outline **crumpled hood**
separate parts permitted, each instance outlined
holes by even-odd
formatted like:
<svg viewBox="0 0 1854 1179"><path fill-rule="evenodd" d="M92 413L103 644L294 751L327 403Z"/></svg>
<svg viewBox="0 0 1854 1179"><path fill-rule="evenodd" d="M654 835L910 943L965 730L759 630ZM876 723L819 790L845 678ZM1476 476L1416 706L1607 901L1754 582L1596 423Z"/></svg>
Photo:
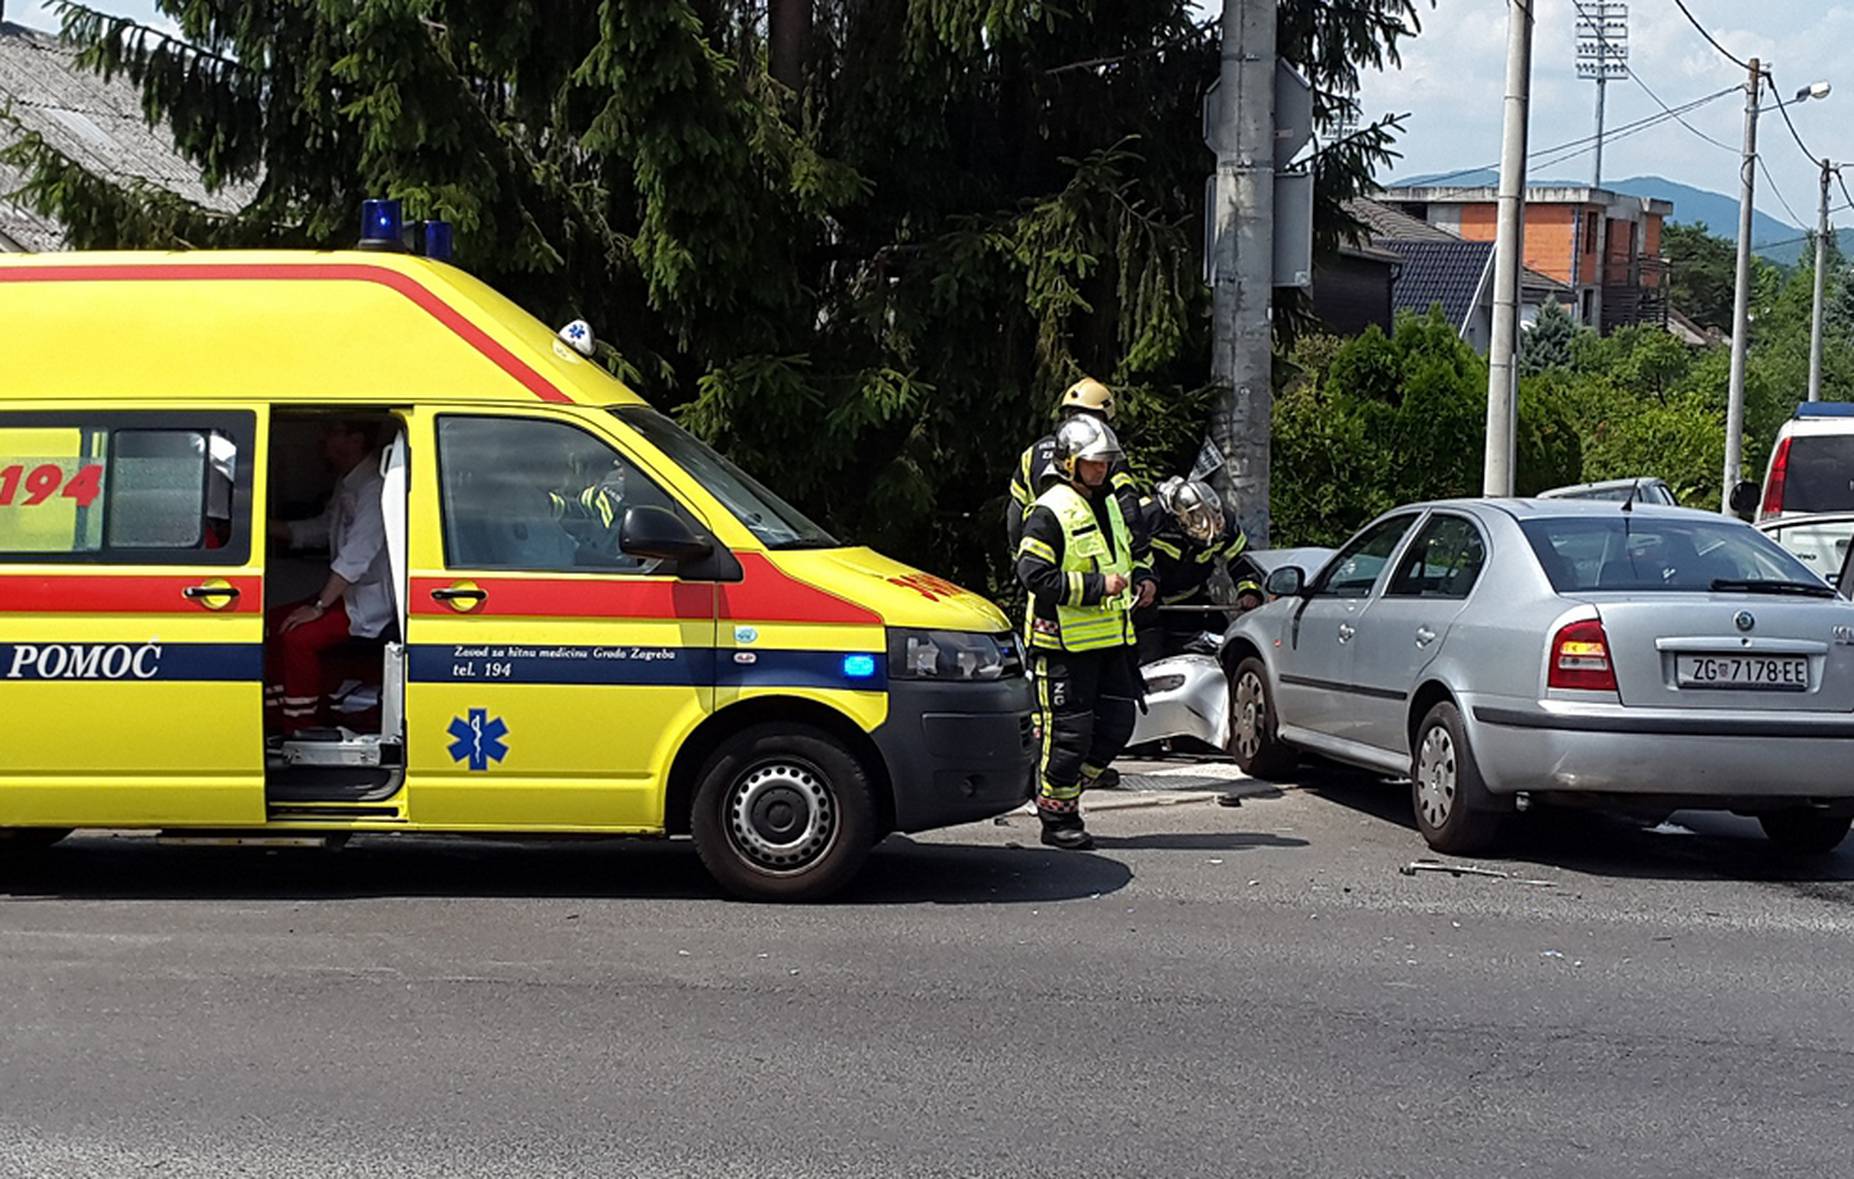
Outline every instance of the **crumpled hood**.
<svg viewBox="0 0 1854 1179"><path fill-rule="evenodd" d="M1012 627L1002 610L982 596L870 550L861 547L820 550L773 551L766 555L787 575L879 613L886 625L996 634Z"/></svg>

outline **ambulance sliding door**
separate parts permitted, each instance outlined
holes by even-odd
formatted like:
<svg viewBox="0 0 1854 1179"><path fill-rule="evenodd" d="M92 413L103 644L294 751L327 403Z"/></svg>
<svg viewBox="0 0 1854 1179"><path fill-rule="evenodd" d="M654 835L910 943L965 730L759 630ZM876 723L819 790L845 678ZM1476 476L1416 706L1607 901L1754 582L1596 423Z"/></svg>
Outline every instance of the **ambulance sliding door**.
<svg viewBox="0 0 1854 1179"><path fill-rule="evenodd" d="M0 411L0 717L7 719L0 748L0 825L254 825L264 822L262 713L263 563L261 483L264 413L255 407L92 412L45 407Z"/></svg>

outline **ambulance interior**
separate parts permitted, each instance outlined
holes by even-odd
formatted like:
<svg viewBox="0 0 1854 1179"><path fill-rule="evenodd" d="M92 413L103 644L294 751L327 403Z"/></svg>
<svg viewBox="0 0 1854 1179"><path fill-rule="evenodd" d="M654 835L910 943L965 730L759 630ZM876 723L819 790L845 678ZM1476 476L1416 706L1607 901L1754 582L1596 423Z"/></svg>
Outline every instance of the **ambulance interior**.
<svg viewBox="0 0 1854 1179"><path fill-rule="evenodd" d="M320 654L320 695L313 726L283 734L275 627L266 628L267 795L272 802L374 802L395 795L403 779L403 735L406 513L404 424L388 411L343 411L278 413L272 417L267 499L269 523L312 520L326 511L345 472L333 469L324 454L323 437L335 421L364 426L375 445L365 463L377 464L382 471L381 505L391 570L392 618L377 639L351 636ZM274 620L283 608L313 600L330 576L330 553L325 545L294 546L283 536L269 536L265 570L266 612Z"/></svg>

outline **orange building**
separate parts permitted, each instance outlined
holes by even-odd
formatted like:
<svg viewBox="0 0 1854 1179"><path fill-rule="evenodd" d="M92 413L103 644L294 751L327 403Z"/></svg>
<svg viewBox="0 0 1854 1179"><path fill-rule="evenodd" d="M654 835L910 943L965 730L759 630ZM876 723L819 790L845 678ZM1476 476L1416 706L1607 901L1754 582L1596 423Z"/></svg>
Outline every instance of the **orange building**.
<svg viewBox="0 0 1854 1179"><path fill-rule="evenodd" d="M1528 188L1525 212L1524 261L1527 267L1566 284L1574 291L1575 305L1569 308L1577 319L1606 333L1620 326L1648 322L1665 325L1667 314L1666 264L1660 253L1663 224L1674 208L1670 202L1586 187L1542 186ZM1497 191L1490 187L1405 186L1387 190L1379 199L1411 215L1470 241L1493 241L1496 235Z"/></svg>

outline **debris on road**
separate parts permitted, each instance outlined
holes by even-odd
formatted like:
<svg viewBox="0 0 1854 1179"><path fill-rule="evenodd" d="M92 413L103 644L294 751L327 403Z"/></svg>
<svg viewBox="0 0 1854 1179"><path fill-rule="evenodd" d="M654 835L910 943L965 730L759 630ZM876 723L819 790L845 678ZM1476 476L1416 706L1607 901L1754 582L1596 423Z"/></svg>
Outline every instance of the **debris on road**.
<svg viewBox="0 0 1854 1179"><path fill-rule="evenodd" d="M1399 870L1402 875L1414 876L1421 872L1444 872L1456 877L1470 875L1501 879L1511 879L1508 872L1468 865L1451 864L1432 860L1417 860L1409 863Z"/></svg>
<svg viewBox="0 0 1854 1179"><path fill-rule="evenodd" d="M1243 803L1242 794L1232 791L1217 795L1217 805L1224 807L1240 807Z"/></svg>

